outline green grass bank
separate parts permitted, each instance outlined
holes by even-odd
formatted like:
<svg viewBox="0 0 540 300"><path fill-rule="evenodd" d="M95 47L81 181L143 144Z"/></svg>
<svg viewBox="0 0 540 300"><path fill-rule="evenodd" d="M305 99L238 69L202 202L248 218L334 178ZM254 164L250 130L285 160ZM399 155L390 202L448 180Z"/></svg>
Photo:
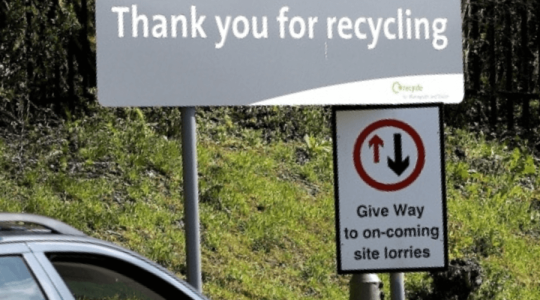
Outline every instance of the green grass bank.
<svg viewBox="0 0 540 300"><path fill-rule="evenodd" d="M219 121L208 118L199 121L198 156L204 293L213 299L348 299L348 276L336 275L332 150L331 143L319 127L314 135L303 138L285 138L270 136L256 126L235 123L225 117ZM0 143L0 211L37 213L62 220L92 236L114 242L147 256L184 278L185 266L181 149L179 140L160 133L159 124L148 121L140 109L125 110L121 118L113 111L101 110L94 116L50 126L35 124L18 131L3 131ZM540 299L540 201L538 161L525 146L509 147L504 144L487 141L481 134L447 128L445 132L450 259L476 260L481 268L481 283L469 299ZM433 277L428 273L407 273L406 278L407 294L428 300L434 293ZM382 273L386 292L388 296L388 277Z"/></svg>

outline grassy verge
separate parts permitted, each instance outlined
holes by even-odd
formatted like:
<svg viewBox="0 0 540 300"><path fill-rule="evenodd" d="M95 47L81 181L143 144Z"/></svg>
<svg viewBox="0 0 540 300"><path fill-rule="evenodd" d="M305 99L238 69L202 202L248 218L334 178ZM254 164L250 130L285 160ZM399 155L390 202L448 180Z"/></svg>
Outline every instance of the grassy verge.
<svg viewBox="0 0 540 300"><path fill-rule="evenodd" d="M231 122L215 123L205 121L199 123L202 134L198 143L204 292L214 299L348 299L348 276L336 276L333 185L331 144L320 138L293 139L286 142L276 140L269 143L263 131L239 127ZM56 128L32 127L25 131L23 136L4 133L0 146L0 211L37 213L60 219L95 237L115 242L153 259L183 277L185 266L181 154L179 141L159 134L139 110L127 110L124 118L119 118L107 110L86 119L67 122ZM482 286L473 294L473 299L540 299L540 268L533 267L540 259L540 205L536 161L523 147L511 150L500 144L486 142L483 138L465 131L447 130L446 137L450 258L465 258L478 260L483 270ZM412 293L422 291L429 294L432 288L430 276L425 272L406 275L407 290ZM387 276L383 276L386 292L388 287Z"/></svg>

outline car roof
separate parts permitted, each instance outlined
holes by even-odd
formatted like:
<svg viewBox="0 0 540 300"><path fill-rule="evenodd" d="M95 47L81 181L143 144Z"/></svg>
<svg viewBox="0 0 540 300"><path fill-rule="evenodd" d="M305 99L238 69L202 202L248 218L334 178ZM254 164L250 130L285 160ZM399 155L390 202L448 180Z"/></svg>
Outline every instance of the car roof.
<svg viewBox="0 0 540 300"><path fill-rule="evenodd" d="M9 232L12 234L29 232L35 231L36 226L42 228L38 230L42 233L47 233L46 229L51 233L64 234L78 236L85 236L85 234L71 226L55 219L43 216L33 214L17 213L0 213L0 235L5 232ZM24 223L24 225L19 225L19 223Z"/></svg>
<svg viewBox="0 0 540 300"><path fill-rule="evenodd" d="M22 214L0 213L0 227L2 223L7 224L14 224L16 225L0 228L0 247L4 244L21 243L55 242L76 243L92 244L113 249L132 256L149 264L160 270L192 291L202 299L208 299L189 284L182 280L165 268L158 264L137 253L112 243L88 236L82 232L60 221L50 218L42 216L29 214ZM28 229L31 227L18 225L22 222L28 223L45 227L45 229Z"/></svg>
<svg viewBox="0 0 540 300"><path fill-rule="evenodd" d="M112 243L84 235L85 236L81 236L58 234L39 234L24 233L26 234L10 235L6 235L0 236L0 248L2 244L23 243L57 242L68 243L74 243L91 244L109 248L122 252L146 262L171 275L175 278L177 277L163 267L139 254ZM183 284L187 284L185 282L181 281Z"/></svg>

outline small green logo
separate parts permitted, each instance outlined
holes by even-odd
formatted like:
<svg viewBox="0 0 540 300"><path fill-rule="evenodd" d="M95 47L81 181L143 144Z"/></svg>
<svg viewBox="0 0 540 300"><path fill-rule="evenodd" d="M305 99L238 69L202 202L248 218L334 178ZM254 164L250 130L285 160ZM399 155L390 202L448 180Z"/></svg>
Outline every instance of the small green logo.
<svg viewBox="0 0 540 300"><path fill-rule="evenodd" d="M392 86L392 91L396 94L400 93L401 92L408 92L412 93L417 92L422 92L423 90L423 86L419 84L415 85L402 85L402 84L398 82L394 82Z"/></svg>

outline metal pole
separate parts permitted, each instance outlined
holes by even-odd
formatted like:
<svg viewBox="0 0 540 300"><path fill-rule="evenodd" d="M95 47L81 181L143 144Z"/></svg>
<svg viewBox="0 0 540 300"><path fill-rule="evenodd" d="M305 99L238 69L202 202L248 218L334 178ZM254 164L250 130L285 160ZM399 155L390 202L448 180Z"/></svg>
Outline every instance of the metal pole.
<svg viewBox="0 0 540 300"><path fill-rule="evenodd" d="M196 289L202 293L201 259L200 254L200 239L199 222L198 199L198 183L197 162L196 133L195 107L185 107L181 109L182 127L182 145L183 167L184 208L185 231L186 237L187 275L187 281Z"/></svg>
<svg viewBox="0 0 540 300"><path fill-rule="evenodd" d="M350 281L350 296L349 300L380 300L380 293L381 282L376 274L354 274Z"/></svg>
<svg viewBox="0 0 540 300"><path fill-rule="evenodd" d="M391 296L391 300L405 300L404 276L404 273L391 273L390 276L390 284Z"/></svg>

